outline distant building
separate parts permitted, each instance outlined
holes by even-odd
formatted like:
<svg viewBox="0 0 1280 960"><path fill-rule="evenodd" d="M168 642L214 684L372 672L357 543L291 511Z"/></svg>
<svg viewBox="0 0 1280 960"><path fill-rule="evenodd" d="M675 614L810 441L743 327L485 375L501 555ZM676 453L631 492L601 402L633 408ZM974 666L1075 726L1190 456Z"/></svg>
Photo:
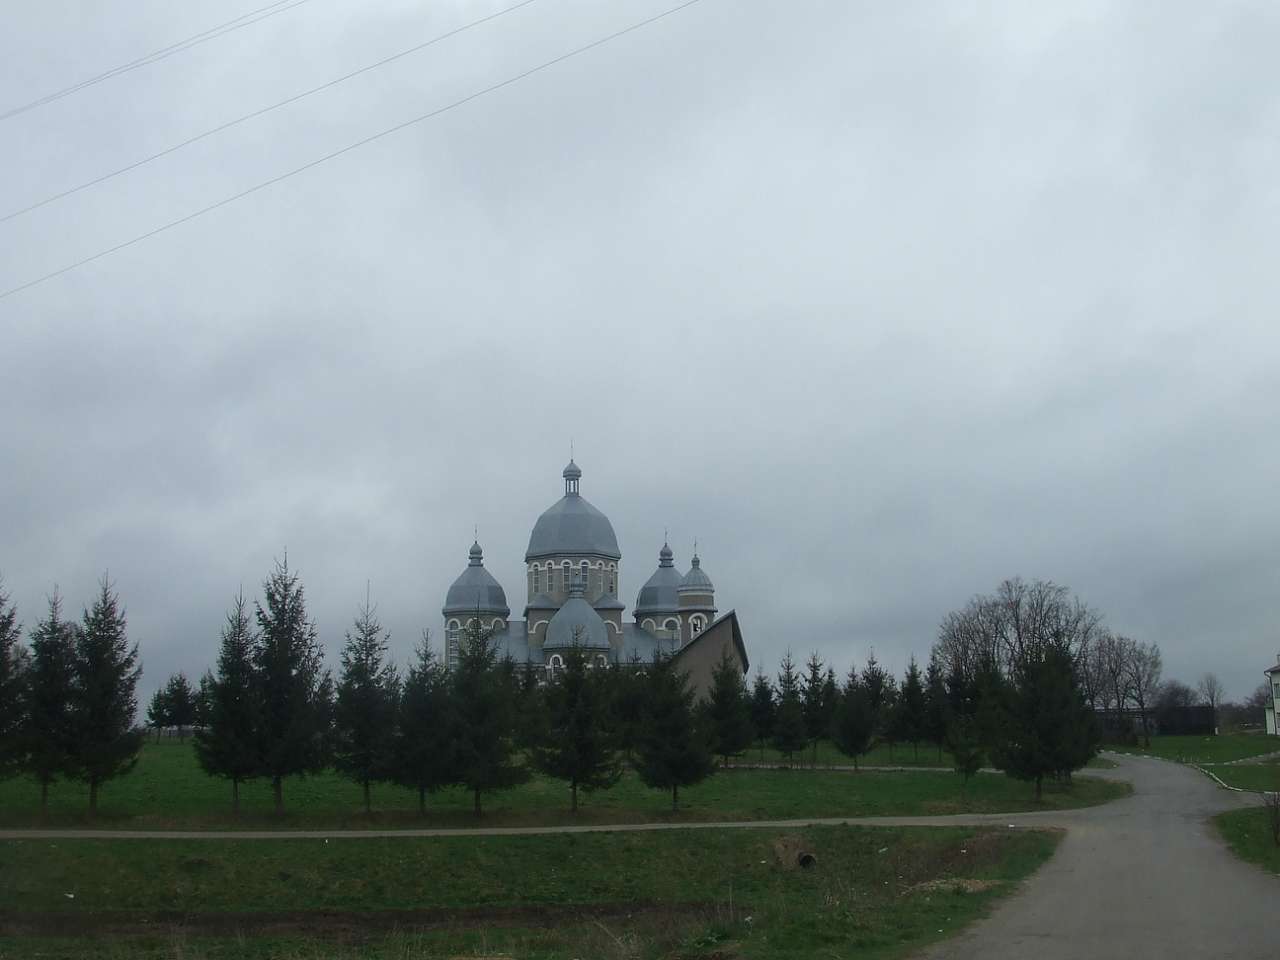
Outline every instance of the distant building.
<svg viewBox="0 0 1280 960"><path fill-rule="evenodd" d="M521 619L511 619L505 591L483 565L483 551L477 541L471 546L468 565L449 589L444 606L446 664L455 664L462 633L472 620L491 631L498 652L522 665L528 662L548 676L564 666L564 653L576 643L585 650L594 667L652 660L656 654L679 657L679 666L689 674L691 686L700 694L708 689L711 672L727 649L745 673L749 663L735 611L717 616L715 589L695 550L689 571L682 573L675 565L673 551L665 541L659 552L657 567L638 592L630 621L624 617L625 604L620 601L622 556L610 520L580 494L582 470L572 461L563 469L564 495L540 516L533 527L525 557L527 601Z"/></svg>
<svg viewBox="0 0 1280 960"><path fill-rule="evenodd" d="M1280 734L1280 654L1277 654L1277 664L1264 671L1267 678L1271 695L1270 704L1265 707L1265 729L1267 734L1274 735Z"/></svg>

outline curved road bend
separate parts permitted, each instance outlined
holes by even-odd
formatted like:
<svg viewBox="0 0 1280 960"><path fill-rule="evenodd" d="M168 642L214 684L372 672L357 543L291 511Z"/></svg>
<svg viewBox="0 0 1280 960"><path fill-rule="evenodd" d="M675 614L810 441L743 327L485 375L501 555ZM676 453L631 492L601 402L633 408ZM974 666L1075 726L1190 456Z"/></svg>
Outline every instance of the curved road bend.
<svg viewBox="0 0 1280 960"><path fill-rule="evenodd" d="M1259 958L1280 956L1280 880L1234 858L1207 819L1217 813L1259 803L1256 796L1227 791L1190 767L1153 759L1117 756L1118 770L1089 772L1131 781L1134 795L1120 801L1035 820L1069 828L1055 856L988 916L957 937L918 954L930 960L1025 960L1076 960L1131 960L1191 958ZM1014 815L1007 822L1030 821Z"/></svg>

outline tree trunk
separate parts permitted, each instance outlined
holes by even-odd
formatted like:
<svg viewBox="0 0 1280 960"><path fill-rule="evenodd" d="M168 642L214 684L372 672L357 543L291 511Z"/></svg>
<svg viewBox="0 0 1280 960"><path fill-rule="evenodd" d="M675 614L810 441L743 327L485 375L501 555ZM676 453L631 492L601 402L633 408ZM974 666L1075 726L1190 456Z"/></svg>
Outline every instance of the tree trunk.
<svg viewBox="0 0 1280 960"><path fill-rule="evenodd" d="M426 791L424 787L419 786L418 790L419 808L419 812L420 816L425 816L425 799Z"/></svg>
<svg viewBox="0 0 1280 960"><path fill-rule="evenodd" d="M41 799L40 803L41 819L47 818L48 806L48 791L49 783L47 779L41 779Z"/></svg>
<svg viewBox="0 0 1280 960"><path fill-rule="evenodd" d="M367 815L371 814L371 806L370 785L369 781L366 779L362 781L364 804L366 816Z"/></svg>
<svg viewBox="0 0 1280 960"><path fill-rule="evenodd" d="M578 808L578 786L575 778L571 782L571 813L576 813Z"/></svg>
<svg viewBox="0 0 1280 960"><path fill-rule="evenodd" d="M233 817L238 818L240 812L239 779L232 777L233 804Z"/></svg>
<svg viewBox="0 0 1280 960"><path fill-rule="evenodd" d="M96 777L91 776L89 782L90 791L89 796L89 811L91 816L96 815L97 810L98 790L99 785Z"/></svg>
<svg viewBox="0 0 1280 960"><path fill-rule="evenodd" d="M282 777L278 776L272 777L272 788L274 804L274 810L277 815L282 815L284 811L283 804Z"/></svg>
<svg viewBox="0 0 1280 960"><path fill-rule="evenodd" d="M478 789L474 791L474 798L473 811L475 816L477 817L481 816L481 795Z"/></svg>
<svg viewBox="0 0 1280 960"><path fill-rule="evenodd" d="M1035 798L1036 802L1040 802L1042 797L1042 777L1037 775L1035 782L1036 789L1035 792Z"/></svg>
<svg viewBox="0 0 1280 960"><path fill-rule="evenodd" d="M919 758L918 753L918 741L912 741L913 751L913 759L917 762Z"/></svg>
<svg viewBox="0 0 1280 960"><path fill-rule="evenodd" d="M677 811L678 807L678 785L673 785L672 793L673 801L673 812Z"/></svg>

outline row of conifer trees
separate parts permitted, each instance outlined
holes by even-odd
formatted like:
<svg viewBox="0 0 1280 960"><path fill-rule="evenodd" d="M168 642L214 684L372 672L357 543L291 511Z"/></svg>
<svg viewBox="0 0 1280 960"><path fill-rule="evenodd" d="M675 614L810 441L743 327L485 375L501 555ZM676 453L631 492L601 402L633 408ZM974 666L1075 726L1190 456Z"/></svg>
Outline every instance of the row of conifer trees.
<svg viewBox="0 0 1280 960"><path fill-rule="evenodd" d="M928 745L947 750L966 779L986 761L1035 784L1082 766L1097 749L1098 734L1069 655L1053 650L1013 669L944 673L937 648L923 673L913 657L900 684L871 657L861 671L852 668L842 684L815 653L800 671L788 652L775 681L759 671L749 687L728 655L717 665L707 697L698 704L670 659L596 671L579 650L571 650L553 683L542 683L532 667L497 658L486 632L475 626L464 633L456 666L447 671L424 641L403 676L388 659L387 637L367 601L346 636L337 680L327 668L297 575L281 563L264 584L264 598L252 607L237 597L224 625L216 668L204 674L197 693L180 673L156 693L147 717L153 726L195 727L196 756L205 772L229 781L236 811L241 783L270 781L277 810L283 810L285 780L331 767L361 785L368 810L374 785L391 782L416 790L422 808L433 791L456 784L472 792L477 814L486 793L519 784L536 771L565 781L573 810L580 792L609 788L629 765L646 784L672 794L712 773L715 754L727 762L752 747L772 746L790 763L827 738L855 764L878 743ZM0 773L27 773L40 782L43 807L50 784L63 777L87 782L94 809L100 784L133 768L142 738L134 726L137 649L128 647L119 601L104 578L99 595L80 623L63 620L57 594L24 650L13 605L0 593Z"/></svg>
<svg viewBox="0 0 1280 960"><path fill-rule="evenodd" d="M31 629L26 647L21 644L22 627L9 597L0 589L0 776L27 775L40 784L42 810L46 807L50 785L61 779L78 780L88 785L90 810L95 812L101 785L133 768L143 735L135 727L136 685L141 673L137 648L128 644L124 611L107 578L102 579L98 595L79 621L64 619L61 598L56 589L50 599L46 616Z"/></svg>

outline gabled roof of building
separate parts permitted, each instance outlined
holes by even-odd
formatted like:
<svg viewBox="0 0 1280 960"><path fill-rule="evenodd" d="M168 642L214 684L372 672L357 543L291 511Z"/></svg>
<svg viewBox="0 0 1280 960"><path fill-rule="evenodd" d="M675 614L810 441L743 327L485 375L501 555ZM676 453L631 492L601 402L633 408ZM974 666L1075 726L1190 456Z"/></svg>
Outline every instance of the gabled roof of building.
<svg viewBox="0 0 1280 960"><path fill-rule="evenodd" d="M678 651L675 656L676 662L688 651L694 648L711 634L714 628L728 621L731 627L733 642L742 661L744 676L749 668L749 662L735 610L731 610L717 618L687 644Z"/></svg>

